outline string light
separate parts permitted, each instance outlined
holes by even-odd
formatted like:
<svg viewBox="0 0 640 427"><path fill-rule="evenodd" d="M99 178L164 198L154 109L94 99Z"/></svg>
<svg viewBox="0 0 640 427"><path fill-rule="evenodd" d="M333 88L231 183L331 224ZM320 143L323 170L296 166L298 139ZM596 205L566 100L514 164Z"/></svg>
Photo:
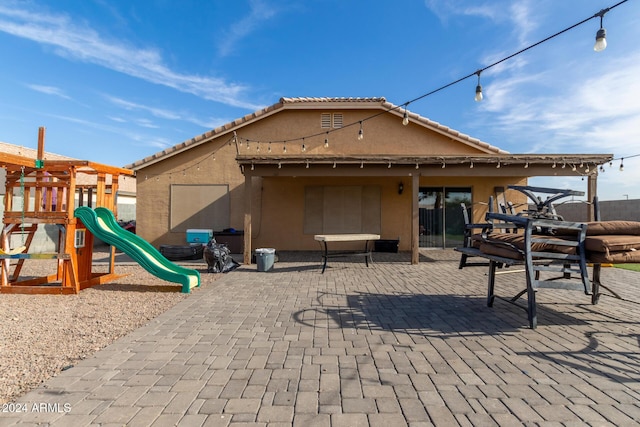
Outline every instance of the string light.
<svg viewBox="0 0 640 427"><path fill-rule="evenodd" d="M498 160L496 168L501 168L501 164L500 160Z"/></svg>
<svg viewBox="0 0 640 427"><path fill-rule="evenodd" d="M324 148L329 148L329 132L327 132L326 135L324 142Z"/></svg>
<svg viewBox="0 0 640 427"><path fill-rule="evenodd" d="M286 140L283 144L283 152L286 153L287 151L286 144Z"/></svg>
<svg viewBox="0 0 640 427"><path fill-rule="evenodd" d="M529 162L526 162L524 167L525 169L529 168Z"/></svg>
<svg viewBox="0 0 640 427"><path fill-rule="evenodd" d="M585 171L585 172L587 175L590 171L589 165L587 164Z"/></svg>
<svg viewBox="0 0 640 427"><path fill-rule="evenodd" d="M271 153L271 143L269 140L268 145L268 152Z"/></svg>
<svg viewBox="0 0 640 427"><path fill-rule="evenodd" d="M478 79L477 85L476 87L474 101L479 102L483 100L483 98L482 87L480 83L480 77L482 70L478 70L475 74L477 75Z"/></svg>
<svg viewBox="0 0 640 427"><path fill-rule="evenodd" d="M601 31L599 30L596 38L601 42L604 41L606 47L606 32L603 27L603 20L604 14L628 1L629 0L623 0L589 17L524 48L490 64L470 74L449 83L429 92L423 94L401 105L404 106L403 123L405 125L405 116L408 120L408 115L407 106L412 103L441 91L476 75L478 79L478 83L476 89L476 101L480 101L483 97L482 88L480 82L481 73L486 70L492 68L521 54L531 49L563 34L587 22L596 17L600 17L601 23ZM384 111L373 115L357 122L352 123L331 131L331 132L360 123L360 129L358 133L358 139L363 139L363 135L362 124L363 120L368 120L389 112L397 110L402 107L398 106L394 106ZM329 130L325 133L329 134ZM308 136L316 136L317 134ZM249 139L246 143L249 144Z"/></svg>
<svg viewBox="0 0 640 427"><path fill-rule="evenodd" d="M360 168L362 169L364 166L364 164L362 160L361 163Z"/></svg>
<svg viewBox="0 0 640 427"><path fill-rule="evenodd" d="M442 165L442 169L446 168L446 165L444 161L443 161Z"/></svg>
<svg viewBox="0 0 640 427"><path fill-rule="evenodd" d="M624 163L623 165L624 158L621 158L621 162L620 164L619 171L624 171Z"/></svg>
<svg viewBox="0 0 640 427"><path fill-rule="evenodd" d="M391 168L391 161L389 161L388 166L388 168Z"/></svg>
<svg viewBox="0 0 640 427"><path fill-rule="evenodd" d="M252 161L251 166L251 170L254 170L255 169L254 164Z"/></svg>
<svg viewBox="0 0 640 427"><path fill-rule="evenodd" d="M407 110L407 105L409 104L405 104L403 119L402 123L405 127L406 126L409 124L409 120Z"/></svg>
<svg viewBox="0 0 640 427"><path fill-rule="evenodd" d="M603 9L593 16L600 17L600 28L596 34L596 41L593 49L596 52L600 52L606 49L607 45L606 36L606 31L603 27L603 18L605 14L609 11L609 7L605 9Z"/></svg>
<svg viewBox="0 0 640 427"><path fill-rule="evenodd" d="M306 163L306 168L308 169L310 165L308 159Z"/></svg>
<svg viewBox="0 0 640 427"><path fill-rule="evenodd" d="M419 169L419 165L417 161L415 167L416 170Z"/></svg>
<svg viewBox="0 0 640 427"><path fill-rule="evenodd" d="M572 171L575 172L577 171L577 168L575 164L573 164L572 167Z"/></svg>
<svg viewBox="0 0 640 427"><path fill-rule="evenodd" d="M555 160L552 165L552 168L556 168L556 165L557 167Z"/></svg>
<svg viewBox="0 0 640 427"><path fill-rule="evenodd" d="M278 169L281 169L282 167L282 166L281 162L278 162Z"/></svg>
<svg viewBox="0 0 640 427"><path fill-rule="evenodd" d="M474 168L474 164L472 160L470 163L470 164L469 168L472 169Z"/></svg>
<svg viewBox="0 0 640 427"><path fill-rule="evenodd" d="M333 166L334 170L337 166L337 164L334 160Z"/></svg>
<svg viewBox="0 0 640 427"><path fill-rule="evenodd" d="M305 138L303 138L302 141L302 152L306 152Z"/></svg>

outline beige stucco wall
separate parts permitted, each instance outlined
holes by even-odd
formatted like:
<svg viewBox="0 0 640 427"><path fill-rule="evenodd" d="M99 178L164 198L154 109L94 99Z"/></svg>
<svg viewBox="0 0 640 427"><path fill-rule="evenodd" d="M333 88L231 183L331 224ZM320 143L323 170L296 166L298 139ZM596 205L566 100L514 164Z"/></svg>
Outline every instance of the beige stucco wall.
<svg viewBox="0 0 640 427"><path fill-rule="evenodd" d="M244 178L235 160L236 149L234 144L229 145L225 139L196 147L174 156L164 161L149 166L137 174L137 234L156 246L160 244L185 244L185 232L170 232L170 189L172 184L228 184L230 199L230 228L243 229L244 202L242 188L244 184Z"/></svg>
<svg viewBox="0 0 640 427"><path fill-rule="evenodd" d="M230 227L240 230L244 229L244 177L236 160L236 154L270 157L301 156L301 140L287 142L287 154L283 153L283 142L273 142L268 153L269 141L284 140L318 132L318 136L304 140L307 149L305 155L312 159L316 156L398 155L417 156L482 154L478 148L453 139L448 135L433 131L413 123L404 127L399 116L386 114L363 124L365 138L361 141L357 140L358 125L329 134L329 148L324 147L325 136L320 126L320 113L341 111L346 125L370 117L373 110L282 110L271 116L260 119L236 129L239 143L231 142L233 133L222 133L216 139L194 146L156 163L152 163L137 172L137 233L156 246L163 244L185 244L184 232L170 232L170 189L172 184L228 184L230 197ZM304 188L309 185L378 185L381 190L381 238L400 238L401 250L411 250L411 177L406 175L381 177L361 176L324 176L308 177L276 176L254 177L252 195L252 247L274 247L280 250L318 250L319 246L312 236L303 234L304 206ZM506 177L487 178L478 175L480 168L475 168L476 176L444 177L429 177L427 170L421 170L420 186L463 186L472 187L474 202L487 201L495 187L526 183L526 179ZM475 222L483 219L487 207L479 204L474 209ZM344 168L358 168L358 165L347 166L341 165L336 173L344 173ZM402 195L398 195L398 184L402 180L405 190ZM279 175L276 166L268 166L271 175Z"/></svg>

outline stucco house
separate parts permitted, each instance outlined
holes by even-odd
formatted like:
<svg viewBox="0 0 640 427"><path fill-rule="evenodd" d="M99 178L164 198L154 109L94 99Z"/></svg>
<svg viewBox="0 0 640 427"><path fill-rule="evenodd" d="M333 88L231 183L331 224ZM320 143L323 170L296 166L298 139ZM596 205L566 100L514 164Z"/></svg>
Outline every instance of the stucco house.
<svg viewBox="0 0 640 427"><path fill-rule="evenodd" d="M472 207L475 222L483 219L489 197L521 203L526 201L521 194L507 189L507 185L526 185L528 177L539 176L582 175L587 178L588 198L595 196L598 166L609 161L613 156L605 154L560 154L546 155L512 154L388 102L383 98L283 98L277 103L126 166L137 171L137 233L154 244L185 244L187 229L242 230L244 261L250 262L253 248L267 247L282 250L320 250L313 235L333 233L375 233L386 239L399 239L401 251L412 251L412 262L418 263L420 247L444 248L459 245L462 223L460 201Z"/></svg>

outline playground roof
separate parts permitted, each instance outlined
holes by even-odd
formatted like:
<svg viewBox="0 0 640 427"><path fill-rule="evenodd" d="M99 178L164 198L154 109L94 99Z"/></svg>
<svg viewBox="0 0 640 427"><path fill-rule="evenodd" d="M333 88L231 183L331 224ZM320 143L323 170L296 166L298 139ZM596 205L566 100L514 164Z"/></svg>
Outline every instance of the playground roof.
<svg viewBox="0 0 640 427"><path fill-rule="evenodd" d="M44 165L48 171L66 171L74 167L79 174L77 184L82 185L94 185L96 180L95 175L102 173L117 175L134 176L135 172L129 169L112 166L86 160L80 160L65 156L49 152L45 152L42 157L43 163L38 168L37 159L37 150L30 148L2 142L0 142L0 167L13 172L20 170L24 167L27 174L39 169ZM135 180L125 180L130 183L134 188L123 188L128 187L124 182L120 182L120 189L135 192Z"/></svg>

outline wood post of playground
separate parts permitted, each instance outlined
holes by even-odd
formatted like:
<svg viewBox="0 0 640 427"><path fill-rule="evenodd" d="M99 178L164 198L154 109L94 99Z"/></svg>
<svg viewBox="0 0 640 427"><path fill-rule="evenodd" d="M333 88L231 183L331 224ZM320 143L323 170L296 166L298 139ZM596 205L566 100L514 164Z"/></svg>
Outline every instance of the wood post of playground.
<svg viewBox="0 0 640 427"><path fill-rule="evenodd" d="M84 160L55 160L45 159L44 143L45 129L39 127L37 157L33 158L0 152L0 166L6 170L6 187L2 230L0 234L0 293L52 294L76 294L82 289L114 280L120 276L114 272L115 248L111 247L108 272L93 272L93 236L74 215L77 197L79 206L104 207L116 213L119 176L134 176L134 171ZM55 225L59 233L55 252L38 253L31 250L34 237L39 226ZM25 261L36 262L45 260L56 260L50 275L20 278ZM94 176L95 184L78 183L77 177L82 174Z"/></svg>

